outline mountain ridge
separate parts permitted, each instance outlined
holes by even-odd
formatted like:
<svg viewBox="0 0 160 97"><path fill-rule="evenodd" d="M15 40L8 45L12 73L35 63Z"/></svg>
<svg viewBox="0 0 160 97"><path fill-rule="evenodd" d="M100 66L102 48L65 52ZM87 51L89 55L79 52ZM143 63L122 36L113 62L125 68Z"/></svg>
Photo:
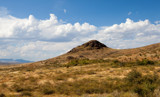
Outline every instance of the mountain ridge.
<svg viewBox="0 0 160 97"><path fill-rule="evenodd" d="M0 63L1 65L5 65L18 64L27 63L31 63L32 61L25 60L21 59L0 59Z"/></svg>

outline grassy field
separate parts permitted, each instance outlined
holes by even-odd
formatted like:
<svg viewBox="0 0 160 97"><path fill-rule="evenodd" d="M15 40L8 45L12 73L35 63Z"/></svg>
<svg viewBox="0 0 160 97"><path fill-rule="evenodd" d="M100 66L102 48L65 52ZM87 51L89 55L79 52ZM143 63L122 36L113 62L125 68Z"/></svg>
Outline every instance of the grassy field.
<svg viewBox="0 0 160 97"><path fill-rule="evenodd" d="M131 62L121 62L117 60L93 60L83 59L81 60L73 60L66 64L53 64L42 66L36 66L38 67L30 66L23 66L17 67L7 66L9 67L3 66L0 67L0 97L57 97L160 97L160 62L156 61L143 60L139 61Z"/></svg>

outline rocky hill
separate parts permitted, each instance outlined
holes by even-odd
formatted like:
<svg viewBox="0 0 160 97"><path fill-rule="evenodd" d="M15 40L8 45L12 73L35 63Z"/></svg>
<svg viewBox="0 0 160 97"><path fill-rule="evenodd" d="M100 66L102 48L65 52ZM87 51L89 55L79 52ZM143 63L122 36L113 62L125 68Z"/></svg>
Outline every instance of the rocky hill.
<svg viewBox="0 0 160 97"><path fill-rule="evenodd" d="M74 48L70 51L64 54L54 58L37 62L17 65L0 66L0 97L160 97L160 52L160 43L154 44L147 46L138 48L130 49L114 49L110 48L99 42L95 40L93 40Z"/></svg>
<svg viewBox="0 0 160 97"><path fill-rule="evenodd" d="M68 52L64 54L57 57L41 61L33 63L31 64L34 65L48 65L57 64L61 63L64 64L70 61L70 60L79 59L100 60L98 59L109 60L118 60L124 62L134 61L139 60L147 59L157 61L155 60L160 60L160 43L150 45L138 48L128 49L113 49L108 47L102 43L96 40L92 40L88 42L74 48Z"/></svg>

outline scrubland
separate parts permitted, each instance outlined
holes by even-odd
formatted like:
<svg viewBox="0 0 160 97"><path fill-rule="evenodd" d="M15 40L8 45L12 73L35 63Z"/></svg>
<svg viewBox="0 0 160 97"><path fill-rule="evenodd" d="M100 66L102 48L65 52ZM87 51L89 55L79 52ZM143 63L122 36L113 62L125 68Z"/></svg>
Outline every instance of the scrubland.
<svg viewBox="0 0 160 97"><path fill-rule="evenodd" d="M160 61L152 61L145 59L140 61L128 62L121 62L117 60L97 60L81 59L79 60L72 60L68 63L64 64L54 64L38 66L21 66L17 67L7 66L0 66L0 97L160 97Z"/></svg>

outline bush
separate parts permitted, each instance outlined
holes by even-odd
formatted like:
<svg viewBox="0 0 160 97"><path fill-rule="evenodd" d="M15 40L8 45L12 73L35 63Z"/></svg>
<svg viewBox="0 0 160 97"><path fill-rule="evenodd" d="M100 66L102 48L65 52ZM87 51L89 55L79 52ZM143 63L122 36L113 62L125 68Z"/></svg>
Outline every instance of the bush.
<svg viewBox="0 0 160 97"><path fill-rule="evenodd" d="M0 97L7 97L2 93L0 93Z"/></svg>
<svg viewBox="0 0 160 97"><path fill-rule="evenodd" d="M18 92L24 91L24 88L23 90L22 86L15 84L12 86L15 91Z"/></svg>
<svg viewBox="0 0 160 97"><path fill-rule="evenodd" d="M83 65L95 63L102 63L109 62L109 60L104 60L102 59L96 60L82 59L74 59L72 60L66 64L64 65L67 67L72 66L74 66L81 65L79 66Z"/></svg>
<svg viewBox="0 0 160 97"><path fill-rule="evenodd" d="M54 90L51 88L46 88L46 86L43 90L43 92L45 95L49 95L54 93Z"/></svg>
<svg viewBox="0 0 160 97"><path fill-rule="evenodd" d="M71 60L76 59L72 56L67 56L68 61L69 60Z"/></svg>
<svg viewBox="0 0 160 97"><path fill-rule="evenodd" d="M133 70L127 75L126 80L127 81L130 83L138 82L138 81L142 76L143 75L139 72L135 70Z"/></svg>
<svg viewBox="0 0 160 97"><path fill-rule="evenodd" d="M22 96L32 96L32 93L28 91L24 91L23 93L22 91Z"/></svg>
<svg viewBox="0 0 160 97"><path fill-rule="evenodd" d="M158 80L159 82L158 77L157 75L149 75L141 76L143 75L139 72L135 70L134 70L130 72L125 79L126 83L126 87L128 87L128 91L131 90L135 92L136 93L137 93L142 97L152 97L153 95L153 93L155 89L158 85L159 85Z"/></svg>
<svg viewBox="0 0 160 97"><path fill-rule="evenodd" d="M116 60L112 60L114 61L111 61L110 65L114 68L121 67L130 67L135 65L134 62L123 62Z"/></svg>
<svg viewBox="0 0 160 97"><path fill-rule="evenodd" d="M47 81L44 85L40 86L40 89L43 94L48 95L55 93L53 86L53 85L48 82Z"/></svg>
<svg viewBox="0 0 160 97"><path fill-rule="evenodd" d="M137 64L140 65L154 65L155 64L154 61L151 61L147 59L142 59L144 60L140 61L138 59Z"/></svg>
<svg viewBox="0 0 160 97"><path fill-rule="evenodd" d="M12 89L17 92L28 91L33 91L35 87L30 85L26 85L26 83L19 83L17 84L16 82L14 85L13 83Z"/></svg>

